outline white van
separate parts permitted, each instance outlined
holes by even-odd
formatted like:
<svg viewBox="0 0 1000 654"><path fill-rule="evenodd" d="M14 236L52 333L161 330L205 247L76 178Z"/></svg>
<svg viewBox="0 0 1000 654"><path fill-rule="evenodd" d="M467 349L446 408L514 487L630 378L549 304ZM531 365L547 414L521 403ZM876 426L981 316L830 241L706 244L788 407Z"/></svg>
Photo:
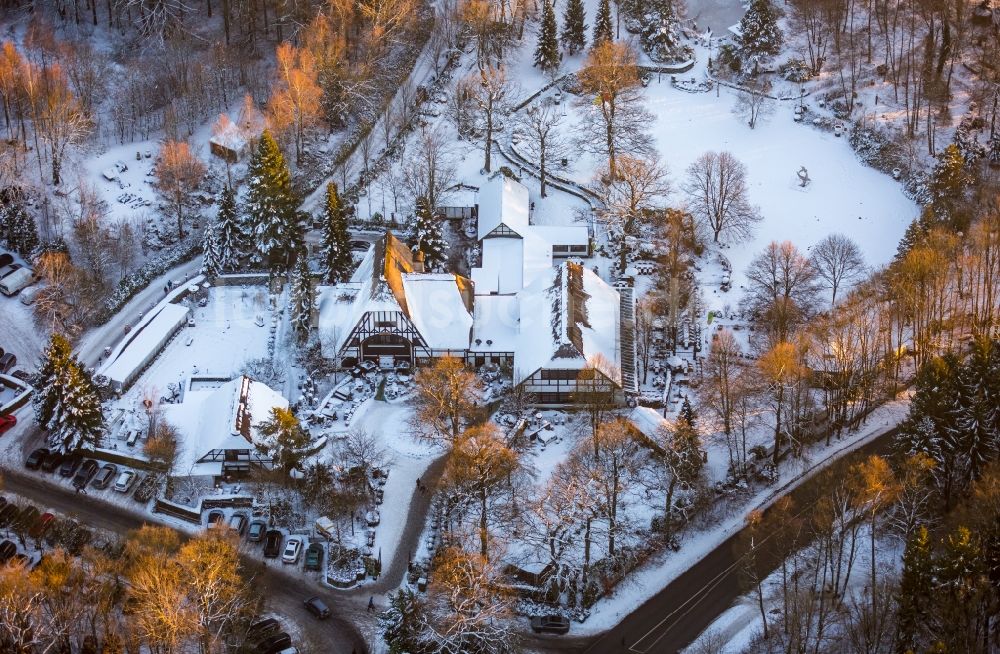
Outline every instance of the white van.
<svg viewBox="0 0 1000 654"><path fill-rule="evenodd" d="M17 294L18 292L34 283L34 279L32 270L27 268L21 268L6 276L0 282L0 292L7 296L12 296Z"/></svg>
<svg viewBox="0 0 1000 654"><path fill-rule="evenodd" d="M38 293L42 288L38 286L34 286L25 289L20 293L19 298L20 302L25 305L33 305L37 297Z"/></svg>

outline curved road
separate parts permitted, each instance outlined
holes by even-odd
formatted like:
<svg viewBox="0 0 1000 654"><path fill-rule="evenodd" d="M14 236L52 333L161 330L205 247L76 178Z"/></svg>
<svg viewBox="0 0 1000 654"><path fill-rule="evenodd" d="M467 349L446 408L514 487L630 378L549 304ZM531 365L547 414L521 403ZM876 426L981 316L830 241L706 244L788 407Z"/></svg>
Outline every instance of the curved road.
<svg viewBox="0 0 1000 654"><path fill-rule="evenodd" d="M359 652L368 652L367 645L356 625L371 621L364 604L331 591L314 582L284 573L280 566L264 565L259 558L244 555L244 562L254 575L256 589L265 597L268 608L296 622L302 629L302 634L320 651L345 654L353 649ZM3 488L45 509L52 509L93 527L121 534L137 529L146 524L159 524L153 518L89 496L76 494L47 482L36 474L3 469ZM313 619L302 607L302 600L309 595L321 595L331 608L333 614L329 620L321 622ZM190 536L184 532L179 532L184 539Z"/></svg>
<svg viewBox="0 0 1000 654"><path fill-rule="evenodd" d="M533 637L526 642L534 649L549 652L582 652L586 654L673 654L687 647L746 591L740 585L737 546L743 531L741 530L711 551L662 590L640 606L609 631L593 638ZM870 455L887 453L897 429L892 428L835 460L837 465L851 465ZM819 475L813 475L779 497L790 495L800 511L806 511L817 501L820 490ZM759 561L759 573L768 574L777 568L781 561L804 543L787 542L766 560Z"/></svg>

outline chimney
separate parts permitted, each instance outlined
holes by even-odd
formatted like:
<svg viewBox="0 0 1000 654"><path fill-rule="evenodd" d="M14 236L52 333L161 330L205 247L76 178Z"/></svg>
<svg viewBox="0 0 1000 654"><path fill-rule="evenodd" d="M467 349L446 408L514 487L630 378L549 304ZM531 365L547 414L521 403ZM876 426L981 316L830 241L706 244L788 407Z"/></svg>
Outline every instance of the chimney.
<svg viewBox="0 0 1000 654"><path fill-rule="evenodd" d="M413 259L413 272L418 273L425 273L424 259L425 261L424 253L418 249L415 253Z"/></svg>

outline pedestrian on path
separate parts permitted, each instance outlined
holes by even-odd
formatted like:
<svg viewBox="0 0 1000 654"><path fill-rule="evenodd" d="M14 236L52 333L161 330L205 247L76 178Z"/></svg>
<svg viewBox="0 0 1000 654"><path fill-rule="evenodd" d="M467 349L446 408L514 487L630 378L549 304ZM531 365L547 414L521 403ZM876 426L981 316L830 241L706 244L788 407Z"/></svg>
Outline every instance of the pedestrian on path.
<svg viewBox="0 0 1000 654"><path fill-rule="evenodd" d="M374 597L372 596L369 601L368 606L368 612L372 612L375 610Z"/></svg>

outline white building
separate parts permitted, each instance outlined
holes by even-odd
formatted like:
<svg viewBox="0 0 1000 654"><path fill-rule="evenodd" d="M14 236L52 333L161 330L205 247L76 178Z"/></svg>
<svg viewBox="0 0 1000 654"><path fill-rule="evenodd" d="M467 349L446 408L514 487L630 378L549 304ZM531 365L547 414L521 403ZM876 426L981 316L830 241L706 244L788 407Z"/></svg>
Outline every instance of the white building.
<svg viewBox="0 0 1000 654"><path fill-rule="evenodd" d="M321 289L319 331L325 354L347 366L364 359L387 367L403 361L417 366L444 354L459 357L476 367L490 363L510 367L516 384L528 392L535 404L556 405L572 402L583 379L589 391L604 387L618 395L635 392L631 288L620 293L578 262L566 261L565 257L590 255L590 236L587 226L548 227L530 224L531 204L527 187L498 174L479 190L477 209L481 262L471 270L471 280L454 274L425 273L408 248L389 232L368 253L349 283Z"/></svg>
<svg viewBox="0 0 1000 654"><path fill-rule="evenodd" d="M271 461L260 452L261 438L258 427L270 418L273 408L287 408L289 404L283 396L266 385L244 376L229 380L190 378L181 403L161 405L163 416L180 434L180 450L176 465L177 472L182 475L223 477L229 474L248 472L253 465L269 465Z"/></svg>

